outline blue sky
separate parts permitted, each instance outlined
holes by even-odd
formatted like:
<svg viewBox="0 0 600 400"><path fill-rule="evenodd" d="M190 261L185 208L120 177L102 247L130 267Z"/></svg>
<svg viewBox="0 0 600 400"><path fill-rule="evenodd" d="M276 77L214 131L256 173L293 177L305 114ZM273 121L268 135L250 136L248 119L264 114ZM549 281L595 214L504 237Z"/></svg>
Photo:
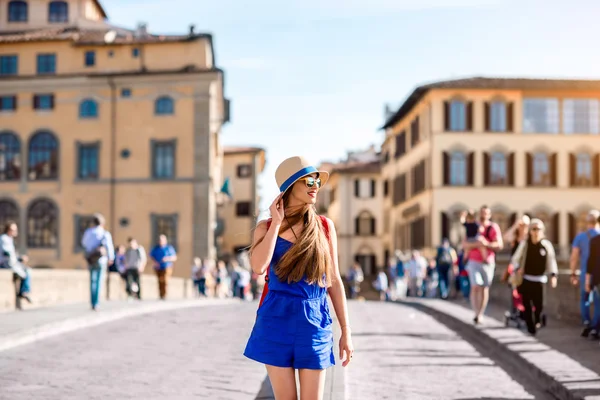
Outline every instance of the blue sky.
<svg viewBox="0 0 600 400"><path fill-rule="evenodd" d="M223 130L223 144L262 146L267 150L267 168L262 179L263 211L278 192L274 180L274 171L279 162L292 155L301 155L316 163L322 160L339 160L349 151L381 144L384 103L397 107L416 85L431 81L470 76L600 78L600 25L597 20L600 10L600 2L592 0L565 1L561 0L300 0L212 0L103 0L111 22L129 27L145 21L151 33L186 33L190 24L196 24L196 31L213 33L217 63L226 71L226 95L232 99L232 123Z"/></svg>

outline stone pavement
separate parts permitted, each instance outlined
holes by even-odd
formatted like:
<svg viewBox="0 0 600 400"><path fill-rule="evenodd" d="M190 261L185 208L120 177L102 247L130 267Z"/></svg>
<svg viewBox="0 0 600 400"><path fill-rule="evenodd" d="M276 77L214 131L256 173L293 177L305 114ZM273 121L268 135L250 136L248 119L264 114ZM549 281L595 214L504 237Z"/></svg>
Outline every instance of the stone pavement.
<svg viewBox="0 0 600 400"><path fill-rule="evenodd" d="M241 356L255 317L256 303L210 304L206 306L177 308L132 316L61 334L0 352L0 399L103 399L107 398L126 399L272 399L264 367ZM440 399L543 399L550 398L540 387L524 379L501 363L496 362L486 350L468 343L465 339L426 313L406 305L375 302L350 302L350 311L356 352L352 363L346 369L330 369L327 381L327 399L413 399L417 400ZM109 302L102 313L110 314ZM6 319L0 319L0 326L4 326Z"/></svg>
<svg viewBox="0 0 600 400"><path fill-rule="evenodd" d="M545 385L556 399L580 399L595 400L600 399L599 355L600 350L597 341L586 341L579 337L579 328L562 322L550 320L547 327L541 330L535 338L515 328L505 328L503 320L504 309L493 304L489 307L483 324L476 328L472 323L472 314L466 302L456 303L431 299L426 300L411 300L410 302L425 308L443 323L461 332L462 336L489 348L496 355L496 359L502 359L504 363L522 371L529 378Z"/></svg>

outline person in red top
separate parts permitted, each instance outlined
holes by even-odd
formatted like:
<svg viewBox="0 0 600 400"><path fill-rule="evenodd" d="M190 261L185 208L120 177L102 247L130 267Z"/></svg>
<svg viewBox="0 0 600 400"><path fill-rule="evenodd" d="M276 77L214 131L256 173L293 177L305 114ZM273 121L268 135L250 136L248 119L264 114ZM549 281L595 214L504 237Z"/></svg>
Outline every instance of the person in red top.
<svg viewBox="0 0 600 400"><path fill-rule="evenodd" d="M479 225L480 233L477 242L467 241L463 241L463 250L468 253L468 258L466 266L471 286L470 300L475 315L473 320L475 324L480 323L488 302L489 294L489 288L493 279L495 268L495 253L503 248L503 239L499 228L497 224L491 221L491 209L485 205L480 208ZM487 250L487 254L484 259L481 249Z"/></svg>

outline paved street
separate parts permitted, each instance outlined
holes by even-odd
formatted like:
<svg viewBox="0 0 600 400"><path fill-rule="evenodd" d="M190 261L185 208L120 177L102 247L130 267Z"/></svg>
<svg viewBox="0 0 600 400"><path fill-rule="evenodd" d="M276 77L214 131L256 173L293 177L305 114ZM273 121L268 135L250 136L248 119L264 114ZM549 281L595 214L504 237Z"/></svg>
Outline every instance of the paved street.
<svg viewBox="0 0 600 400"><path fill-rule="evenodd" d="M49 338L0 353L0 399L20 400L51 399L256 399L267 376L263 367L244 358L241 354L254 319L255 303L218 305L167 311L127 318ZM397 304L368 302L350 304L356 351L353 364L346 371L347 399L371 399L545 399L550 397L501 369L487 354L482 354L458 335L426 314L411 307Z"/></svg>

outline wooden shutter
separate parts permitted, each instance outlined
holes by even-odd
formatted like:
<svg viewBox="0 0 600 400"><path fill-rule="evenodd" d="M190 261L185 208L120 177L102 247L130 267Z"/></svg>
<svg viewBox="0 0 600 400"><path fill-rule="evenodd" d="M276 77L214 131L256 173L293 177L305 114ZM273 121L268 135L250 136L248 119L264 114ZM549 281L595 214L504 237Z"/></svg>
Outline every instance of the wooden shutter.
<svg viewBox="0 0 600 400"><path fill-rule="evenodd" d="M467 161L467 172L466 170L467 176L467 185L471 187L474 183L474 152L472 152L468 154Z"/></svg>
<svg viewBox="0 0 600 400"><path fill-rule="evenodd" d="M594 186L600 186L600 154L596 154L593 158L593 159L592 168L593 166L592 177Z"/></svg>
<svg viewBox="0 0 600 400"><path fill-rule="evenodd" d="M373 178L371 181L371 196L372 198L375 197L376 191L376 182Z"/></svg>
<svg viewBox="0 0 600 400"><path fill-rule="evenodd" d="M490 133L491 129L491 110L490 103L485 101L484 105L484 109L485 127L485 131Z"/></svg>
<svg viewBox="0 0 600 400"><path fill-rule="evenodd" d="M549 158L550 164L550 182L551 186L556 186L557 184L557 153L553 153Z"/></svg>
<svg viewBox="0 0 600 400"><path fill-rule="evenodd" d="M444 212L440 212L441 220L441 240L444 240L445 238L449 238L450 230L450 223L448 215Z"/></svg>
<svg viewBox="0 0 600 400"><path fill-rule="evenodd" d="M468 131L472 131L473 129L473 102L467 102L466 107L466 130Z"/></svg>
<svg viewBox="0 0 600 400"><path fill-rule="evenodd" d="M506 104L506 126L507 132L514 132L514 102L510 102Z"/></svg>
<svg viewBox="0 0 600 400"><path fill-rule="evenodd" d="M444 185L449 185L450 183L450 157L448 153L444 152L443 153L443 181Z"/></svg>
<svg viewBox="0 0 600 400"><path fill-rule="evenodd" d="M527 173L526 179L527 185L530 186L533 184L533 158L532 154L528 153L526 153L526 175Z"/></svg>
<svg viewBox="0 0 600 400"><path fill-rule="evenodd" d="M355 220L355 235L360 235L360 217L356 217Z"/></svg>
<svg viewBox="0 0 600 400"><path fill-rule="evenodd" d="M569 225L568 229L569 237L569 243L572 243L577 233L577 218L574 214L570 213L568 215Z"/></svg>
<svg viewBox="0 0 600 400"><path fill-rule="evenodd" d="M569 168L570 182L570 186L572 187L576 186L576 177L577 179L576 172L576 155L572 154L569 154Z"/></svg>
<svg viewBox="0 0 600 400"><path fill-rule="evenodd" d="M371 225L370 227L371 235L376 235L376 220L375 218L371 218Z"/></svg>
<svg viewBox="0 0 600 400"><path fill-rule="evenodd" d="M511 152L508 156L507 161L507 176L508 180L507 184L510 186L514 186L515 182L514 176L515 166L515 154Z"/></svg>
<svg viewBox="0 0 600 400"><path fill-rule="evenodd" d="M449 131L450 129L450 103L447 101L445 101L444 104L444 129L445 131Z"/></svg>
<svg viewBox="0 0 600 400"><path fill-rule="evenodd" d="M54 109L55 101L55 97L52 93L52 95L50 95L50 109Z"/></svg>
<svg viewBox="0 0 600 400"><path fill-rule="evenodd" d="M356 179L355 181L354 179L354 187L355 197L360 197L360 180Z"/></svg>
<svg viewBox="0 0 600 400"><path fill-rule="evenodd" d="M490 157L489 153L485 152L483 153L484 171L484 185L489 185L491 180L490 177Z"/></svg>
<svg viewBox="0 0 600 400"><path fill-rule="evenodd" d="M552 227L551 240L553 244L558 244L559 242L559 235L560 229L559 225L560 221L560 213L558 212L553 215L552 220Z"/></svg>
<svg viewBox="0 0 600 400"><path fill-rule="evenodd" d="M39 109L39 97L38 95L34 95L33 100L33 108L35 109Z"/></svg>
<svg viewBox="0 0 600 400"><path fill-rule="evenodd" d="M17 102L17 97L18 96L14 95L12 97L13 106L13 110L17 110L18 107Z"/></svg>

